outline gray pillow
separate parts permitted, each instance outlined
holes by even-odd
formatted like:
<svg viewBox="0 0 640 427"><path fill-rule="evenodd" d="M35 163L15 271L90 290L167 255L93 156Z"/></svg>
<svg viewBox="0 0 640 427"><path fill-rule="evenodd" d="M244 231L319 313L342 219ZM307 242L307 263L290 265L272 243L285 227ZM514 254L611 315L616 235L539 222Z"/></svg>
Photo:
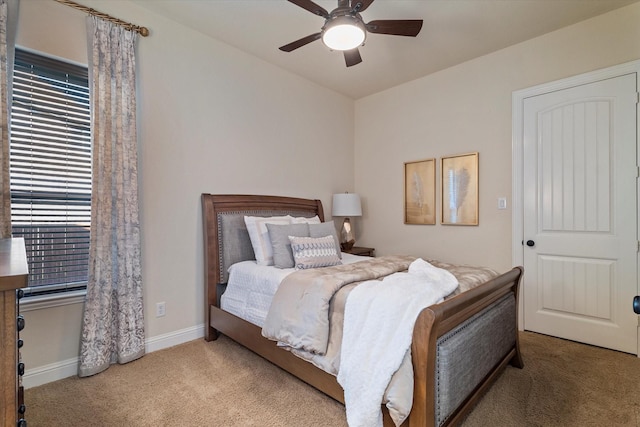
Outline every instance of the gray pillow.
<svg viewBox="0 0 640 427"><path fill-rule="evenodd" d="M329 235L333 236L336 246L336 250L339 258L341 259L341 249L340 244L335 227L334 221L329 221L318 224L309 224L309 237L317 238L322 237Z"/></svg>
<svg viewBox="0 0 640 427"><path fill-rule="evenodd" d="M289 236L300 237L309 237L309 225L305 223L299 224L273 224L267 223L266 225L271 243L272 245L274 266L278 268L293 268L295 264L290 243Z"/></svg>

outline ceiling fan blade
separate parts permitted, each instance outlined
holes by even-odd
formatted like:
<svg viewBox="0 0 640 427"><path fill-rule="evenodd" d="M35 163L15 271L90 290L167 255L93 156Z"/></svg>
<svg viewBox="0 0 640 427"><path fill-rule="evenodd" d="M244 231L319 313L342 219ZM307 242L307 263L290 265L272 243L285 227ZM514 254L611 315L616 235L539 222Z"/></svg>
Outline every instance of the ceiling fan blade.
<svg viewBox="0 0 640 427"><path fill-rule="evenodd" d="M344 51L344 56L347 68L348 67L350 67L359 63L363 61L360 54L358 48L354 48L354 49Z"/></svg>
<svg viewBox="0 0 640 427"><path fill-rule="evenodd" d="M309 11L314 14L327 18L330 14L322 7L310 0L287 0L290 2L300 7Z"/></svg>
<svg viewBox="0 0 640 427"><path fill-rule="evenodd" d="M351 0L351 5L352 11L358 12L358 13L363 11L367 9L373 2L375 0Z"/></svg>
<svg viewBox="0 0 640 427"><path fill-rule="evenodd" d="M423 20L377 20L369 22L365 25L367 30L372 33L405 36L410 36L414 37L417 36L421 29L423 24Z"/></svg>
<svg viewBox="0 0 640 427"><path fill-rule="evenodd" d="M290 52L305 45L321 38L321 34L319 31L318 33L312 34L290 43L286 45L280 47L279 49L285 52Z"/></svg>

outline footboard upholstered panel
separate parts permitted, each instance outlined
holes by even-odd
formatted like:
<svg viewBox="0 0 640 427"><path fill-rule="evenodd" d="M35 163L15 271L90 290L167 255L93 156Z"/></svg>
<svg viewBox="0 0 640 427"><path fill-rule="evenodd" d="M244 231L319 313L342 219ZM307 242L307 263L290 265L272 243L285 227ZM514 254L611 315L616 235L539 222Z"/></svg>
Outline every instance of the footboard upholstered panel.
<svg viewBox="0 0 640 427"><path fill-rule="evenodd" d="M435 409L436 421L435 426L444 425L448 418L487 376L515 344L517 331L514 319L516 315L516 302L513 294L508 294L495 304L475 315L441 337L437 340L436 361L436 405Z"/></svg>

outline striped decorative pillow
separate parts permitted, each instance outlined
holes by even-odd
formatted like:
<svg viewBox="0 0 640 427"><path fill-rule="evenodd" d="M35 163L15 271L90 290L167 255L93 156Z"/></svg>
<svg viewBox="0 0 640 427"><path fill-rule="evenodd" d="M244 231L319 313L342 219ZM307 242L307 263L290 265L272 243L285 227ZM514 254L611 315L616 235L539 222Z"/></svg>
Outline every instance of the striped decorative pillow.
<svg viewBox="0 0 640 427"><path fill-rule="evenodd" d="M296 269L304 269L325 267L338 265L342 264L337 252L334 237L330 235L318 238L289 236Z"/></svg>

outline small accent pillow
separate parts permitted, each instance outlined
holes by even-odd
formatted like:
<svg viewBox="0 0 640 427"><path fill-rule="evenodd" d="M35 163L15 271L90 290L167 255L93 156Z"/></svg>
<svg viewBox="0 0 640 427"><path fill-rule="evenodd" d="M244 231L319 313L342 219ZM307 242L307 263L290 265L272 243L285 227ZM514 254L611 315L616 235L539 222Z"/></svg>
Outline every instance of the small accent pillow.
<svg viewBox="0 0 640 427"><path fill-rule="evenodd" d="M244 216L245 225L246 225L252 245L257 263L264 266L273 265L273 257L272 246L266 226L267 223L276 224L290 224L289 216L271 217L266 217Z"/></svg>
<svg viewBox="0 0 640 427"><path fill-rule="evenodd" d="M314 238L321 237L329 235L333 236L334 240L335 240L336 250L340 259L342 258L341 253L341 249L335 226L333 221L330 221L322 223L315 224L309 223L309 236Z"/></svg>
<svg viewBox="0 0 640 427"><path fill-rule="evenodd" d="M296 224L302 223L311 224L319 224L321 223L320 219L318 215L315 216L310 218L308 217L297 217L289 216L290 220L291 218L291 223Z"/></svg>
<svg viewBox="0 0 640 427"><path fill-rule="evenodd" d="M309 237L309 226L305 223L281 225L283 224L273 224L267 223L266 225L272 245L273 253L273 263L276 268L293 268L295 264L294 261L289 236L302 237Z"/></svg>
<svg viewBox="0 0 640 427"><path fill-rule="evenodd" d="M296 269L307 269L333 266L342 264L337 252L333 236L328 235L320 238L304 237L298 237L290 236L291 247Z"/></svg>

